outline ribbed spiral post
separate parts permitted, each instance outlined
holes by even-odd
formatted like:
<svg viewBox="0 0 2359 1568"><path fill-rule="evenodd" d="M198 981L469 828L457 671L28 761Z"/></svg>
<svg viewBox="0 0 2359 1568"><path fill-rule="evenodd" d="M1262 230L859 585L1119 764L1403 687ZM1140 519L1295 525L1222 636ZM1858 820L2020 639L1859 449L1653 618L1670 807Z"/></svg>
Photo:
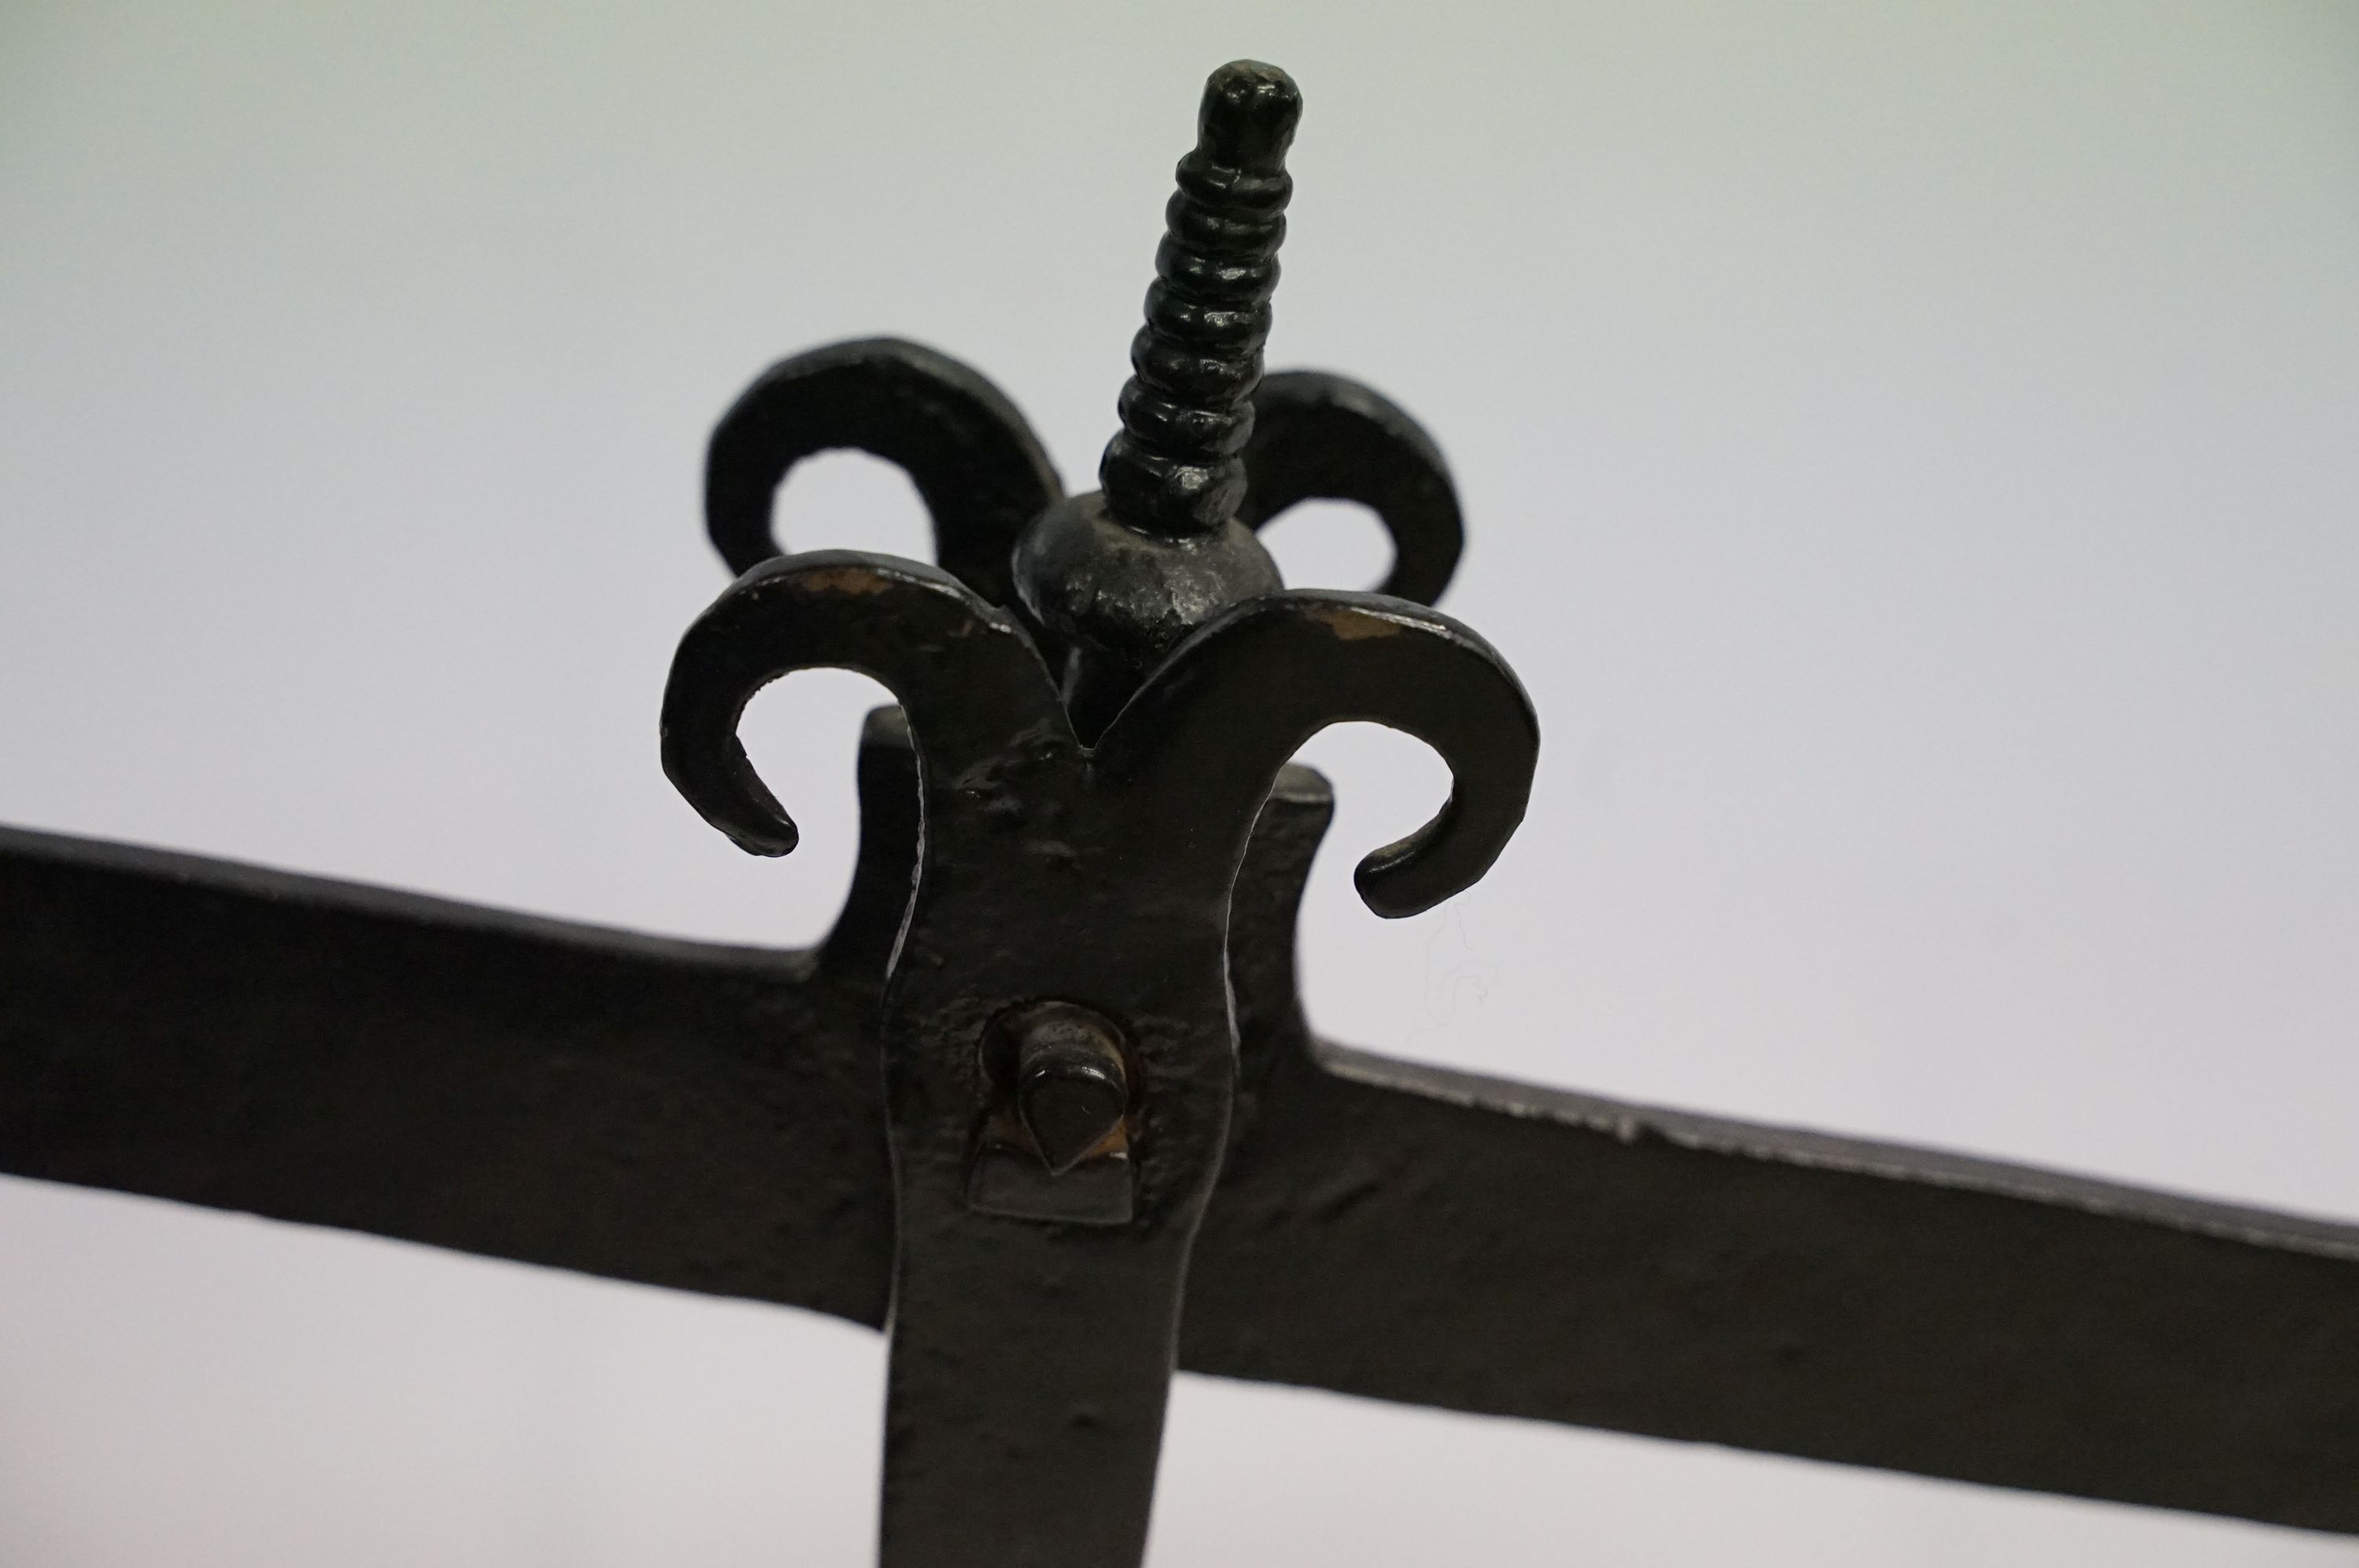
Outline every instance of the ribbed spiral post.
<svg viewBox="0 0 2359 1568"><path fill-rule="evenodd" d="M1233 605L1283 587L1277 565L1237 514L1246 490L1242 453L1250 436L1290 184L1282 164L1300 114L1299 92L1283 70L1243 60L1212 72L1201 101L1198 146L1180 161L1142 329L1132 343L1133 375L1119 398L1121 427L1101 461L1102 489L1047 507L1024 531L1010 559L1013 587L1043 649L1060 669L1068 712L1084 741L1094 740L1155 664L1184 637Z"/></svg>
<svg viewBox="0 0 2359 1568"><path fill-rule="evenodd" d="M1104 450L1099 474L1109 511L1117 521L1143 532L1179 538L1219 528L1233 517L1245 492L1241 453L1253 427L1252 393L1261 377L1291 182L1283 163L1300 115L1300 94L1287 72L1264 63L1239 60L1218 69L1208 81L1200 110L1198 146L1180 160L1141 330L1131 347L1134 374L1118 399L1122 428Z"/></svg>

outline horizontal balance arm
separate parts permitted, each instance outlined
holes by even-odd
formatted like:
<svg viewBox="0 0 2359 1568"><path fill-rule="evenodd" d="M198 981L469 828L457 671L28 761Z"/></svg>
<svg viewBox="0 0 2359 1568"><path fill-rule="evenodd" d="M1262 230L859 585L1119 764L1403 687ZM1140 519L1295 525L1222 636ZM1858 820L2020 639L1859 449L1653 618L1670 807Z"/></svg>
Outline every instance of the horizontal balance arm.
<svg viewBox="0 0 2359 1568"><path fill-rule="evenodd" d="M1233 905L1231 961L1242 1055L1237 1125L1188 1279L1180 1367L1406 1402L1689 1439L1947 1477L2359 1534L2359 1230L1940 1154L1659 1111L1392 1062L1313 1042L1293 993L1293 916L1331 804L1317 775L1289 768L1263 814ZM0 832L0 1170L883 1323L893 1229L873 1020L917 836L908 734L888 709L872 718L862 757L864 850L846 914L825 946L805 955L659 940L186 857L38 834Z"/></svg>

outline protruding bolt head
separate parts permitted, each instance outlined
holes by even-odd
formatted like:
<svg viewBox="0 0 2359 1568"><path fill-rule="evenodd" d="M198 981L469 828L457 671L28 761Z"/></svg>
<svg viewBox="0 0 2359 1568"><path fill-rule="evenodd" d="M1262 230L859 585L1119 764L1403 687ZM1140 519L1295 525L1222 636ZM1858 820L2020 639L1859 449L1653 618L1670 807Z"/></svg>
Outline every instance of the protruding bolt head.
<svg viewBox="0 0 2359 1568"><path fill-rule="evenodd" d="M1017 1111L1051 1173L1060 1174L1077 1165L1117 1129L1128 1107L1129 1087L1116 1029L1108 1020L1087 1009L1067 1002L1045 1002L1026 1010L1009 1023L1016 1051L1015 1092Z"/></svg>

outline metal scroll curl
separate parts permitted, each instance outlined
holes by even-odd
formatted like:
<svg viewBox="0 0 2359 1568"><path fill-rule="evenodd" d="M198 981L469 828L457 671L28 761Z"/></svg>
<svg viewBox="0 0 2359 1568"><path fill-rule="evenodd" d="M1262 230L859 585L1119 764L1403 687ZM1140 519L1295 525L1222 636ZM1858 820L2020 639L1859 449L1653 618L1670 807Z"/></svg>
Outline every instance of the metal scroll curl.
<svg viewBox="0 0 2359 1568"><path fill-rule="evenodd" d="M776 492L796 462L830 449L860 449L895 463L908 474L929 514L939 564L992 604L1011 603L1008 559L1018 535L1038 514L1062 496L1062 487L1044 449L1016 406L983 374L943 353L906 341L882 338L842 342L789 357L759 375L719 421L709 444L705 481L707 533L733 571L741 574L782 553L772 528Z"/></svg>
<svg viewBox="0 0 2359 1568"><path fill-rule="evenodd" d="M662 708L661 748L666 773L700 815L751 854L783 855L794 849L799 835L790 816L759 779L735 733L745 706L762 687L795 670L820 667L848 668L884 683L907 711L923 765L951 773L989 762L1026 736L1066 728L1052 684L1030 641L1014 621L945 570L900 558L851 551L823 551L774 558L753 567L690 626L675 655Z"/></svg>
<svg viewBox="0 0 2359 1568"><path fill-rule="evenodd" d="M1378 392L1351 378L1325 372L1299 370L1266 375L1253 395L1254 428L1243 453L1249 481L1238 519L1259 530L1304 500L1338 500L1364 504L1375 514L1392 541L1395 559L1376 592L1424 605L1436 604L1453 575L1464 546L1463 522L1453 482L1439 446L1418 421Z"/></svg>
<svg viewBox="0 0 2359 1568"><path fill-rule="evenodd" d="M1190 811L1235 822L1239 839L1281 765L1312 735L1334 723L1368 720L1409 733L1434 749L1452 772L1452 794L1440 813L1418 831L1364 858L1354 881L1367 906L1386 918L1418 914L1464 890L1485 873L1523 818L1537 762L1539 726L1529 698L1509 667L1478 633L1438 611L1379 595L1307 589L1256 599L1236 607L1182 643L1148 678L1098 743L1098 766L1147 797L1137 807L1147 816L1173 820Z"/></svg>

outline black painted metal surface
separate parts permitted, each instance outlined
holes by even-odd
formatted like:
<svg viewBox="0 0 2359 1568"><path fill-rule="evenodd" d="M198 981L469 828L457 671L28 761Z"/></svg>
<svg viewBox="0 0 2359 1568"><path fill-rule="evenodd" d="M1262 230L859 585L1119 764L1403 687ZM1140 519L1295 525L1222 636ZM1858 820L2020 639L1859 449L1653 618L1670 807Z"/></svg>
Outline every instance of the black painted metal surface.
<svg viewBox="0 0 2359 1568"><path fill-rule="evenodd" d="M863 842L846 909L821 948L787 952L659 939L188 856L60 836L0 828L0 1171L340 1227L658 1285L776 1302L882 1328L887 1314L894 1221L875 1022L882 979L916 864L916 760L897 709L872 714L860 755ZM1262 812L1233 930L1242 1019L1289 1018L1293 905L1329 807L1322 782L1290 768Z"/></svg>
<svg viewBox="0 0 2359 1568"><path fill-rule="evenodd" d="M683 640L665 704L666 768L703 815L756 853L790 849L795 829L749 769L734 730L746 698L778 674L827 663L871 674L901 698L919 758L923 826L916 884L889 969L879 1022L895 1181L896 1239L883 1544L886 1563L1128 1562L1141 1554L1190 1249L1226 1143L1236 1063L1225 959L1230 897L1251 827L1288 755L1327 722L1375 719L1426 739L1451 766L1456 787L1434 823L1362 862L1362 893L1380 914L1413 914L1450 895L1485 871L1521 816L1538 738L1524 693L1482 642L1436 612L1364 594L1269 595L1241 603L1178 645L1091 747L1082 746L1024 630L943 572L882 557L827 551L768 562L743 577ZM1114 1207L1059 1208L1053 1192L1091 1178L1043 1170L1043 1204L1011 1206L990 1162L1016 1108L985 1056L1001 1020L1048 1002L1076 1004L1116 1025L1136 1084L1121 1153L1133 1191Z"/></svg>
<svg viewBox="0 0 2359 1568"><path fill-rule="evenodd" d="M1917 1150L1662 1111L1324 1049L1282 1054L1209 1219L1190 1281L1182 1365L1210 1373L1319 1386L1372 1397L1714 1443L1977 1482L2359 1533L2359 1230Z"/></svg>
<svg viewBox="0 0 2359 1568"><path fill-rule="evenodd" d="M1180 1365L1205 1372L2359 1534L2359 1229L1902 1148L1688 1116L1384 1061L1310 1040L1290 989L1293 906L1329 807L1316 775L1292 769L1265 809L1234 898L1231 949L1243 1058L1229 1155L1193 1253ZM908 751L877 722L864 757L864 844L854 898L825 950L787 954L655 940L141 849L9 831L0 847L0 1170L804 1308L881 1327L891 1274L892 1217L871 1013L876 968L854 967L891 929L862 917L862 892L906 877L915 846L879 823L916 799Z"/></svg>
<svg viewBox="0 0 2359 1568"><path fill-rule="evenodd" d="M11 831L0 836L0 1168L16 1174L133 1192L663 1285L770 1300L881 1325L893 1229L872 1027L878 971L862 979L824 957L658 940L143 849Z"/></svg>
<svg viewBox="0 0 2359 1568"><path fill-rule="evenodd" d="M1281 71L1242 61L1210 81L1096 493L1068 497L1020 413L977 373L914 344L870 339L782 361L722 419L707 463L707 527L739 579L682 640L663 708L664 765L694 807L753 853L786 854L797 835L734 740L738 713L765 681L822 664L864 670L895 693L863 736L861 858L843 916L821 947L800 955L658 940L145 850L0 829L0 1169L824 1312L891 1332L883 1556L894 1567L1136 1562L1173 1367L2359 1534L2359 1230L1903 1149L1662 1112L1407 1065L1314 1042L1295 997L1291 923L1331 804L1324 783L1286 759L1324 724L1372 719L1424 738L1452 768L1453 795L1432 824L1362 861L1358 887L1378 914L1420 911L1482 876L1522 816L1538 740L1530 703L1486 643L1433 610L1463 541L1450 475L1432 439L1379 394L1323 372L1260 376L1299 96ZM932 512L940 568L846 551L782 555L769 530L774 489L802 457L850 445L901 464ZM1384 595L1285 591L1251 530L1313 496L1367 503L1397 545Z"/></svg>
<svg viewBox="0 0 2359 1568"><path fill-rule="evenodd" d="M877 1014L896 1209L881 1555L888 1564L1135 1563L1142 1555L1190 1250L1226 1149L1239 1057L1227 972L1229 903L1250 828L1290 754L1329 723L1375 719L1426 740L1452 770L1452 795L1430 824L1362 862L1358 886L1379 914L1416 914L1480 878L1522 818L1538 751L1538 719L1513 674L1473 632L1412 601L1367 594L1290 592L1239 512L1247 471L1300 95L1282 70L1238 61L1206 82L1196 147L1183 158L1099 492L1049 500L1013 542L1009 604L991 575L835 550L754 563L682 639L663 703L664 768L702 816L754 854L791 852L798 831L754 772L734 733L746 701L768 680L822 665L869 674L898 697L918 758L922 826L915 880ZM922 493L967 467L988 472L966 496L1016 494L1045 471L1016 414L979 377L898 344L868 342L804 357L767 374L723 423L710 471L735 476L713 530L725 550L745 544L757 508L743 503L821 442L849 438L916 464ZM1275 397L1281 416L1259 460L1306 495L1325 477L1303 453L1340 429L1390 451L1414 428L1374 397L1345 404L1324 384ZM934 518L945 562L1002 554L1006 508L981 502ZM1435 532L1431 462L1410 474L1381 473L1371 498L1410 497L1400 526ZM1435 589L1443 572L1415 550L1407 558Z"/></svg>

